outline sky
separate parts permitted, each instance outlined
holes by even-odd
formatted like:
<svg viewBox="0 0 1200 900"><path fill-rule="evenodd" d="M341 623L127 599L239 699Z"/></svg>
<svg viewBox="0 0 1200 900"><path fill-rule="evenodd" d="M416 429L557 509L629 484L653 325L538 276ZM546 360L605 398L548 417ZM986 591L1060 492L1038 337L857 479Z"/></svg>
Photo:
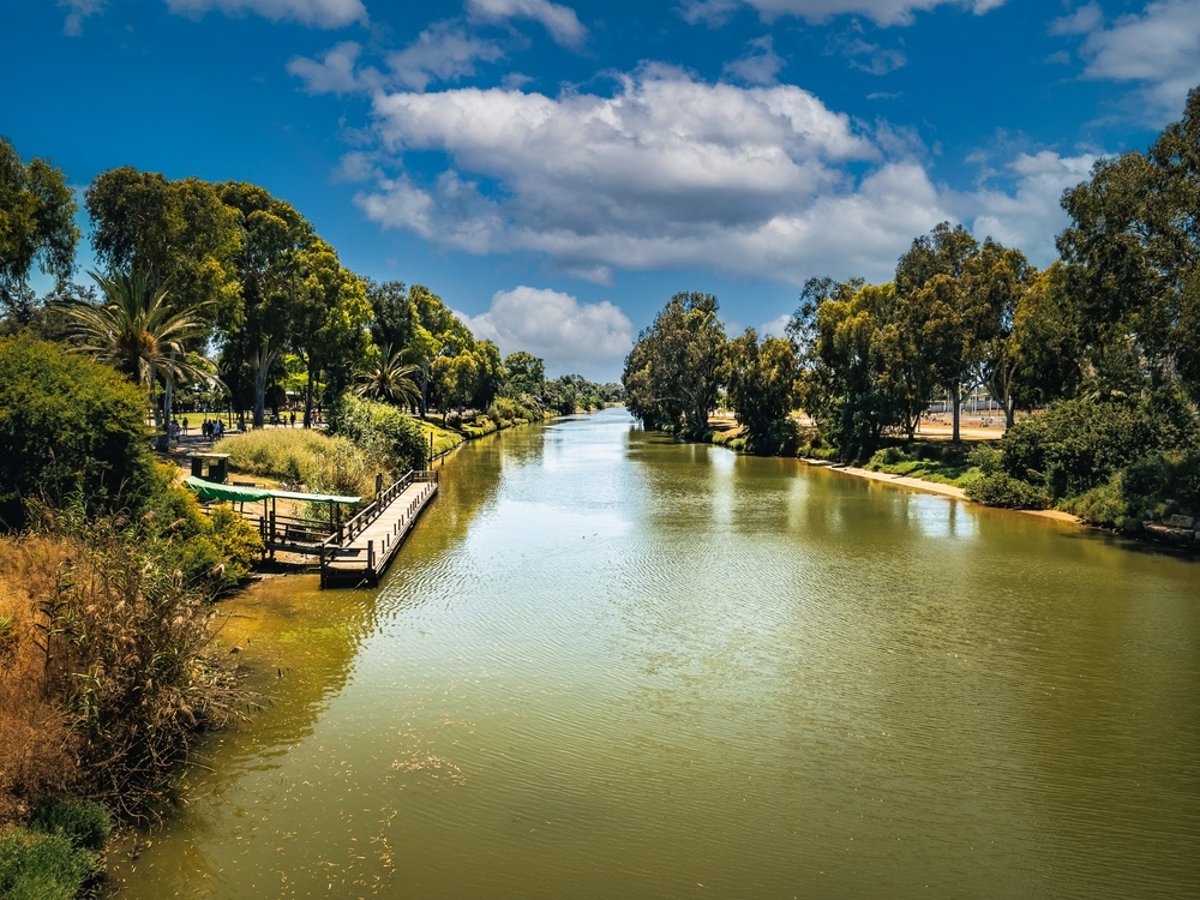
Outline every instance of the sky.
<svg viewBox="0 0 1200 900"><path fill-rule="evenodd" d="M1054 238L1067 223L1058 199L1103 156L1147 148L1200 82L1200 0L572 0L407 0L16 0L4 6L0 131L24 158L50 158L80 195L98 174L123 164L177 178L252 181L295 206L338 251L344 266L373 279L425 284L504 354L523 349L545 358L548 372L614 381L637 334L676 292L715 293L728 330L780 334L807 277L887 279L914 238L946 220L1021 249L1040 267L1055 259ZM94 263L83 213L78 281Z"/></svg>

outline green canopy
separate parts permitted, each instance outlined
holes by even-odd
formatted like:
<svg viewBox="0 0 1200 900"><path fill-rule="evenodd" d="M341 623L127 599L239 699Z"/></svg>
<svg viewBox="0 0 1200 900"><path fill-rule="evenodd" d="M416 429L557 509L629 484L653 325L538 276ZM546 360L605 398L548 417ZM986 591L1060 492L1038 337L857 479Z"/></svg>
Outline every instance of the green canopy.
<svg viewBox="0 0 1200 900"><path fill-rule="evenodd" d="M185 480L185 484L196 493L201 500L222 500L238 502L254 502L273 498L352 505L360 502L361 497L305 493L221 484L207 481L191 475Z"/></svg>

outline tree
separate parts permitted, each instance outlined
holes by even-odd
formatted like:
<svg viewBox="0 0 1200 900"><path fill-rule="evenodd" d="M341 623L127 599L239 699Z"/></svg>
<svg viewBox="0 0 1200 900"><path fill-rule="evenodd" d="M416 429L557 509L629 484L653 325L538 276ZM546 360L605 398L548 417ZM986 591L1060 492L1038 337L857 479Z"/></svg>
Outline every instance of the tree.
<svg viewBox="0 0 1200 900"><path fill-rule="evenodd" d="M503 365L506 375L501 390L501 395L517 399L528 397L538 401L542 398L545 382L545 369L543 360L525 351L517 351L505 357Z"/></svg>
<svg viewBox="0 0 1200 900"><path fill-rule="evenodd" d="M68 355L61 346L21 337L0 339L0 447L0 526L19 529L26 521L25 501L40 500L59 508L71 495L76 495L88 511L110 508L124 497L136 498L152 479L153 461L146 447L143 394L108 366Z"/></svg>
<svg viewBox="0 0 1200 900"><path fill-rule="evenodd" d="M763 451L777 452L794 439L795 429L790 417L796 394L796 382L799 371L795 346L787 339L768 337L760 343L755 329L747 329L745 333L729 342L725 364L724 379L728 396L738 422L746 428L751 448Z"/></svg>
<svg viewBox="0 0 1200 900"><path fill-rule="evenodd" d="M225 351L249 364L253 380L253 423L258 428L264 423L267 381L273 366L287 347L293 334L293 298L303 277L300 251L311 247L316 238L311 226L290 204L274 198L263 188L246 183L226 182L217 188L222 201L236 212L236 222L241 235L240 249L235 262L241 289L241 304L228 318Z"/></svg>
<svg viewBox="0 0 1200 900"><path fill-rule="evenodd" d="M403 351L394 351L389 345L371 355L368 365L359 370L357 384L354 391L358 396L395 404L417 405L420 399L420 389L413 378L420 370L419 365L403 363Z"/></svg>
<svg viewBox="0 0 1200 900"><path fill-rule="evenodd" d="M299 251L298 258L301 279L291 298L291 343L306 364L306 379L304 423L307 428L311 423L313 390L318 370L326 371L329 400L341 394L349 385L354 370L361 362L367 351L371 308L363 281L341 265L332 246L319 238L314 238L310 245Z"/></svg>
<svg viewBox="0 0 1200 900"><path fill-rule="evenodd" d="M152 288L145 273L106 275L91 273L104 295L103 307L77 303L67 306L65 310L72 323L72 334L80 343L79 349L111 365L151 396L156 379L162 378L166 386L162 416L163 429L169 428L173 387L180 384L215 380L212 365L192 349L206 332L205 325L192 309L179 310L172 304L168 290Z"/></svg>
<svg viewBox="0 0 1200 900"><path fill-rule="evenodd" d="M1200 231L1197 227L1197 211L1200 207L1200 91L1190 92L1181 120L1168 126L1146 154L1134 153L1096 162L1091 179L1064 194L1063 205L1073 222L1059 237L1059 249L1068 264L1072 287L1082 305L1083 340L1094 369L1101 376L1106 368L1123 381L1128 375L1111 365L1113 353L1137 363L1143 377L1156 384L1179 378L1194 401L1200 399ZM1100 391L1120 387L1100 383Z"/></svg>
<svg viewBox="0 0 1200 900"><path fill-rule="evenodd" d="M719 389L726 342L723 326L717 316L718 302L713 295L692 292L676 294L658 315L650 329L642 333L626 361L623 378L630 410L648 427L673 427L693 436L703 435L707 431L709 410L714 406Z"/></svg>
<svg viewBox="0 0 1200 900"><path fill-rule="evenodd" d="M431 375L443 414L443 423L445 423L448 410L453 407L457 410L460 422L463 416L465 407L474 391L478 372L478 363L469 351L465 350L454 356L439 356L432 362Z"/></svg>
<svg viewBox="0 0 1200 900"><path fill-rule="evenodd" d="M74 267L74 251L80 233L74 223L76 205L62 172L43 159L35 158L25 165L11 143L0 136L0 300L10 315L25 324L33 312L32 293L27 284L28 276L35 265L44 273L54 277L60 286L70 277Z"/></svg>
<svg viewBox="0 0 1200 900"><path fill-rule="evenodd" d="M108 271L142 271L153 290L169 284L176 306L194 309L208 326L237 319L241 292L235 261L241 249L241 234L237 226L237 214L223 202L213 184L194 178L171 181L160 174L121 167L98 175L86 191L86 203L93 225L92 240L98 260Z"/></svg>

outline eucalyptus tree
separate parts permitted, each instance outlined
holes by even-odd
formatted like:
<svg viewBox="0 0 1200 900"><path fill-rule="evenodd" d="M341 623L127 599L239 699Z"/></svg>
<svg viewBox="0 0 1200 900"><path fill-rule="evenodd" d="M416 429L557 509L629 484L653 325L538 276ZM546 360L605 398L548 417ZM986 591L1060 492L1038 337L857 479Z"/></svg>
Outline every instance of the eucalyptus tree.
<svg viewBox="0 0 1200 900"><path fill-rule="evenodd" d="M659 313L651 327L642 333L626 360L623 376L630 411L650 427L673 427L694 436L707 432L709 411L713 408L720 386L726 343L724 328L718 317L718 300L712 295L694 292L676 294Z"/></svg>
<svg viewBox="0 0 1200 900"><path fill-rule="evenodd" d="M1059 250L1070 265L1071 284L1082 305L1082 325L1089 354L1109 366L1093 364L1097 370L1110 367L1120 375L1119 367L1111 366L1113 355L1125 357L1156 384L1179 378L1193 399L1200 401L1200 184L1200 88L1190 92L1180 121L1168 125L1146 154L1134 152L1096 162L1090 180L1066 192L1062 203L1073 222L1059 237Z"/></svg>
<svg viewBox="0 0 1200 900"><path fill-rule="evenodd" d="M745 427L753 449L764 451L778 451L794 438L795 429L790 417L796 398L796 389L799 367L795 345L787 338L767 337L761 341L753 328L729 341L723 376L728 397L738 422Z"/></svg>
<svg viewBox="0 0 1200 900"><path fill-rule="evenodd" d="M109 271L140 271L154 290L169 283L174 303L180 308L193 308L209 327L235 319L242 294L235 261L241 249L242 236L237 226L237 214L224 203L213 184L192 177L171 181L161 174L122 167L99 174L86 190L86 203L93 229L92 240L98 261Z"/></svg>
<svg viewBox="0 0 1200 900"><path fill-rule="evenodd" d="M0 137L0 301L9 315L25 325L33 314L33 293L26 282L35 265L44 273L54 277L60 287L70 277L74 267L74 251L80 233L74 223L76 205L62 171L43 159L35 158L25 165L9 140Z"/></svg>
<svg viewBox="0 0 1200 900"><path fill-rule="evenodd" d="M241 236L240 247L235 262L241 293L239 306L228 318L225 330L226 351L248 363L253 379L253 423L258 428L264 423L267 382L273 365L289 347L293 334L294 300L304 276L302 252L311 248L317 239L312 226L289 204L275 198L259 186L237 182L226 182L217 188L223 204L235 211L236 224Z"/></svg>
<svg viewBox="0 0 1200 900"><path fill-rule="evenodd" d="M161 420L164 430L169 427L174 386L183 384L216 382L213 365L196 351L207 332L207 326L194 307L180 309L173 304L168 290L152 286L146 272L108 274L91 273L103 295L103 305L96 306L75 302L65 307L78 348L111 365L141 387L152 402L155 383L160 378L165 386Z"/></svg>

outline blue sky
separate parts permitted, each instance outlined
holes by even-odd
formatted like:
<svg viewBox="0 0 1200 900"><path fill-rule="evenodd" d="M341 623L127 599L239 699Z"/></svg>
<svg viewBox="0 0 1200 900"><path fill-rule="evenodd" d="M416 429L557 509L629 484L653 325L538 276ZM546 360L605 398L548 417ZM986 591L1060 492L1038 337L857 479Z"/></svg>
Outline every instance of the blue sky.
<svg viewBox="0 0 1200 900"><path fill-rule="evenodd" d="M1165 123L1179 118L1187 91L1200 83L1200 0L674 0L667 2L500 0L389 3L365 0L40 0L6 9L0 130L24 157L49 157L81 191L99 173L122 164L180 177L257 182L297 207L338 250L345 265L365 276L426 284L504 352L524 348L545 357L549 371L615 379L632 340L673 293L692 289L717 294L728 327L778 331L807 276L887 278L912 239L945 218L1023 249L1039 266L1054 259L1053 238L1065 223L1057 198L1103 155L1146 147Z"/></svg>

